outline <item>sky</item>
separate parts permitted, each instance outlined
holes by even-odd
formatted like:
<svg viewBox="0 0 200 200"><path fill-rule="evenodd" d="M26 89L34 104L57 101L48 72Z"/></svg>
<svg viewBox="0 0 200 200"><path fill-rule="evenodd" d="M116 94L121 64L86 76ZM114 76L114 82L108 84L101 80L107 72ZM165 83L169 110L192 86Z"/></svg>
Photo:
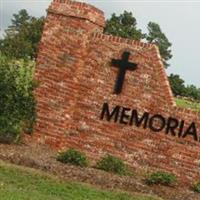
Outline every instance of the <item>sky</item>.
<svg viewBox="0 0 200 200"><path fill-rule="evenodd" d="M178 74L185 80L186 84L193 84L200 88L200 0L181 0L112 0L80 0L91 4L99 8L104 11L106 18L110 17L113 12L120 14L125 10L133 12L133 16L137 18L138 28L142 28L143 32L147 32L146 28L148 23L151 21L158 23L169 40L172 44L172 51L173 57L170 61L170 66L167 70L167 74L173 73ZM9 24L13 13L17 13L21 9L27 9L30 15L37 16L46 15L46 10L51 2L51 0L0 0L0 36L3 36L3 31Z"/></svg>

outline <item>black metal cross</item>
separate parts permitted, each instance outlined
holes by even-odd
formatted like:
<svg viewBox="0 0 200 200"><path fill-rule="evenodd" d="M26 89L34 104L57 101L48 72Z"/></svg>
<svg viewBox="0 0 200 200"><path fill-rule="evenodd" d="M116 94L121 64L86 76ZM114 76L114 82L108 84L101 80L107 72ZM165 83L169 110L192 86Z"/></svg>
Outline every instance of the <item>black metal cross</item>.
<svg viewBox="0 0 200 200"><path fill-rule="evenodd" d="M126 72L126 70L130 70L132 71L136 69L137 68L137 64L128 62L130 54L130 52L124 52L122 55L122 59L120 59L122 60L112 59L112 65L118 68L119 68L118 76L117 77L115 86L114 90L114 94L119 94L121 93L124 81Z"/></svg>

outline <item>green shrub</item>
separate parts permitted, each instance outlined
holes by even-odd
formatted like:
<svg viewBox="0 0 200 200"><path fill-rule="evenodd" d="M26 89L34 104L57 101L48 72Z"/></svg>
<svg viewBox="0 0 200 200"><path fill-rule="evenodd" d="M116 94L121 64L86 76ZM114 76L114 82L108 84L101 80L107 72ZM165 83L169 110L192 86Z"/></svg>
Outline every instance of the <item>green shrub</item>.
<svg viewBox="0 0 200 200"><path fill-rule="evenodd" d="M104 156L101 160L97 162L96 168L109 172L115 173L121 175L129 175L130 173L130 172L127 168L126 164L120 159L111 155L108 154Z"/></svg>
<svg viewBox="0 0 200 200"><path fill-rule="evenodd" d="M31 130L35 121L36 114L35 111L35 105L36 103L34 98L33 91L35 84L33 80L34 68L34 61L26 61L22 60L18 61L9 60L5 57L0 54L0 142L10 143L19 139L23 131L27 131Z"/></svg>
<svg viewBox="0 0 200 200"><path fill-rule="evenodd" d="M151 174L147 179L147 181L146 179L147 184L151 185L154 184L158 184L167 186L171 186L176 183L177 180L175 175L165 172L163 172L159 171L161 172L156 172Z"/></svg>
<svg viewBox="0 0 200 200"><path fill-rule="evenodd" d="M68 163L74 165L83 167L87 167L88 165L88 160L85 154L74 149L70 149L64 152L60 153L59 154L57 157L57 160L63 163Z"/></svg>
<svg viewBox="0 0 200 200"><path fill-rule="evenodd" d="M194 191L200 193L200 181L195 184L194 185L193 187Z"/></svg>

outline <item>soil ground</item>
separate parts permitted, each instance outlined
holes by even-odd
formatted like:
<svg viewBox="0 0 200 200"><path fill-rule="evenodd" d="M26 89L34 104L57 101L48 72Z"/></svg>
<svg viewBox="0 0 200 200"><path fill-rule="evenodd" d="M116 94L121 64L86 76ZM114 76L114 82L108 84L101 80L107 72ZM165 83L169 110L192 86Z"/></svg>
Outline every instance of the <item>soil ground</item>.
<svg viewBox="0 0 200 200"><path fill-rule="evenodd" d="M55 175L64 180L68 180L82 182L91 184L103 189L117 189L135 193L136 192L157 196L162 198L165 200L200 200L200 194L194 192L187 186L183 186L167 187L158 185L150 186L146 185L145 182L144 177L138 175L128 176L120 176L116 175L92 168L82 168L64 164L60 163L56 159L57 152L48 146L34 143L30 143L26 142L18 145L8 145L0 144L0 158L1 160L15 164L33 168L38 169L51 174Z"/></svg>

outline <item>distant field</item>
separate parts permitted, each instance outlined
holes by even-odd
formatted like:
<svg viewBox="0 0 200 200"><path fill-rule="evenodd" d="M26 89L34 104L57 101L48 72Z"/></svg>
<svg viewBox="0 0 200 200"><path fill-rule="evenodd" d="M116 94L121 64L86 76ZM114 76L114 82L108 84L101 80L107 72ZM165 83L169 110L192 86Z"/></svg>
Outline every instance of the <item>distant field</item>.
<svg viewBox="0 0 200 200"><path fill-rule="evenodd" d="M14 165L10 165L0 162L0 200L160 200L151 196L145 197L147 196L136 194L138 195L130 195L126 193L110 191L105 191L95 188L91 186L82 184L67 182L62 181L52 176L47 175L38 171L27 168L19 167Z"/></svg>
<svg viewBox="0 0 200 200"><path fill-rule="evenodd" d="M198 102L193 102L186 100L182 99L178 99L177 97L176 102L177 106L185 108L189 108L193 110L200 111L200 103Z"/></svg>

